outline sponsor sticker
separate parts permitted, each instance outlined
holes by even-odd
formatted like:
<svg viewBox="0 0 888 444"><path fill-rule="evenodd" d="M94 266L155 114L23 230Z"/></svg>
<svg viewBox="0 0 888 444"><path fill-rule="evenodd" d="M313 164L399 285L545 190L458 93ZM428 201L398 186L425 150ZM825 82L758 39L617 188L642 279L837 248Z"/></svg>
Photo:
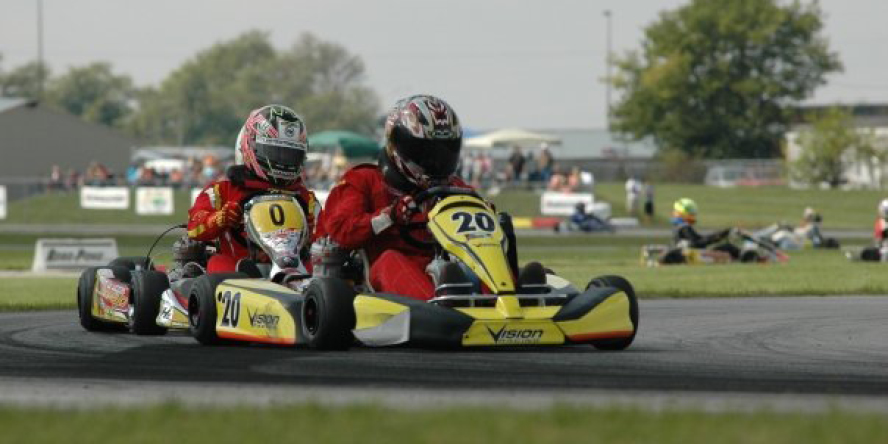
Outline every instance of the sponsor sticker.
<svg viewBox="0 0 888 444"><path fill-rule="evenodd" d="M505 324L497 330L493 329L488 326L487 329L496 344L528 344L539 343L543 336L544 330L540 328L510 328Z"/></svg>
<svg viewBox="0 0 888 444"><path fill-rule="evenodd" d="M257 313L251 312L248 308L248 316L250 321L250 325L255 328L263 328L271 330L276 329L278 325L280 320L280 316L276 315L261 313L255 312Z"/></svg>

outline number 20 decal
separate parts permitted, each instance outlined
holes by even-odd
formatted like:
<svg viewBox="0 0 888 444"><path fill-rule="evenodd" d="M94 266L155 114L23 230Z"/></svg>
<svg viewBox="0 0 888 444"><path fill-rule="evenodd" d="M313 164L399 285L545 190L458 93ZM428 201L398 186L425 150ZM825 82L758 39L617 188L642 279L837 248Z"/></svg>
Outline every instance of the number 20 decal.
<svg viewBox="0 0 888 444"><path fill-rule="evenodd" d="M473 214L466 212L455 212L452 216L452 220L456 221L460 220L460 225L456 233L461 233L478 231L493 232L495 229L495 223L492 217L486 213L481 212Z"/></svg>
<svg viewBox="0 0 888 444"><path fill-rule="evenodd" d="M240 309L240 303L241 295L239 292L232 295L230 291L227 291L218 298L224 305L224 310L220 325L224 327L237 327L239 321Z"/></svg>

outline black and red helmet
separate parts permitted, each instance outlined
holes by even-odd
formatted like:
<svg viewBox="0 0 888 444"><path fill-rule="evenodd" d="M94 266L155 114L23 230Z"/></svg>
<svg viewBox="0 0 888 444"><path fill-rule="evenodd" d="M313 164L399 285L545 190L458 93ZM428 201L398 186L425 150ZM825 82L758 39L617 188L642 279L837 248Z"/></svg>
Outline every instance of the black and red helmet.
<svg viewBox="0 0 888 444"><path fill-rule="evenodd" d="M251 112L237 138L237 163L242 164L260 179L279 185L285 186L291 184L300 178L308 150L307 131L302 118L291 109L281 105L268 105Z"/></svg>
<svg viewBox="0 0 888 444"><path fill-rule="evenodd" d="M453 109L444 101L431 95L415 95L399 101L386 118L384 137L383 169L396 171L384 171L387 182L391 185L403 190L405 181L413 187L422 189L447 180L455 173L460 160L460 154L462 143L462 130L458 119Z"/></svg>

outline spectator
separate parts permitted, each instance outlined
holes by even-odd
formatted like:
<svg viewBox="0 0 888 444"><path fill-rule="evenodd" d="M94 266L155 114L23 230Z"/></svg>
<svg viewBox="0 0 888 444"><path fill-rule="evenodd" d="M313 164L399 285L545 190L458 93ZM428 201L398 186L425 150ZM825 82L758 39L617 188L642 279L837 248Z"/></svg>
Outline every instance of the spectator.
<svg viewBox="0 0 888 444"><path fill-rule="evenodd" d="M630 176L625 185L626 197L626 212L630 215L634 215L637 213L639 196L641 192L641 186L639 182L634 176Z"/></svg>
<svg viewBox="0 0 888 444"><path fill-rule="evenodd" d="M52 165L49 181L49 189L52 191L59 191L65 189L64 178L61 169L59 165Z"/></svg>
<svg viewBox="0 0 888 444"><path fill-rule="evenodd" d="M643 178L642 182L642 186L644 194L645 199L644 204L644 213L645 217L649 222L653 221L654 217L654 186L650 182Z"/></svg>
<svg viewBox="0 0 888 444"><path fill-rule="evenodd" d="M184 180L184 174L181 169L176 168L172 170L169 174L169 184L173 187L177 189L182 188Z"/></svg>
<svg viewBox="0 0 888 444"><path fill-rule="evenodd" d="M525 158L518 145L513 146L511 154L508 161L510 166L510 170L508 180L515 182L521 181L525 160Z"/></svg>
<svg viewBox="0 0 888 444"><path fill-rule="evenodd" d="M540 148L538 166L541 182L548 182L554 170L554 166L555 160L549 149L549 144L543 143Z"/></svg>

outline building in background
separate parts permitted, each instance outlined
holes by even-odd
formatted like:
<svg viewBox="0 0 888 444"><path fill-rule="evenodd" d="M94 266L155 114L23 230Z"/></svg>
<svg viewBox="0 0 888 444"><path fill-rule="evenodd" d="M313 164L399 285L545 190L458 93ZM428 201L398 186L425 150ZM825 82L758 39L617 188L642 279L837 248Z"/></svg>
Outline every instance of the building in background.
<svg viewBox="0 0 888 444"><path fill-rule="evenodd" d="M122 174L130 163L131 148L138 145L137 140L105 126L86 122L70 114L52 109L30 100L0 97L0 153L4 154L0 166L0 179L6 180L13 179L17 180L47 178L53 165L58 165L65 171L71 169L83 172L91 162L99 162L116 174Z"/></svg>

